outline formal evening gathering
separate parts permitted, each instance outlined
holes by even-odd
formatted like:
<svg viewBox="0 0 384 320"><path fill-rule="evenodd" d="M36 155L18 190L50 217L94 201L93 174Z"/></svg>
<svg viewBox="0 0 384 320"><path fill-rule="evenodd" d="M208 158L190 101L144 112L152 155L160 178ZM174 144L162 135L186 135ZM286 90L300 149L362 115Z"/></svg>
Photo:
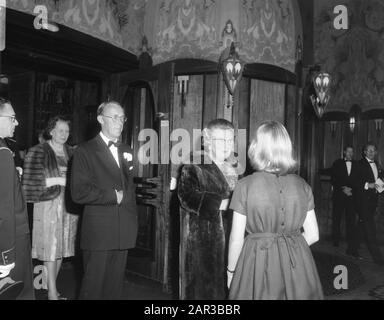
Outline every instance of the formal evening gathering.
<svg viewBox="0 0 384 320"><path fill-rule="evenodd" d="M239 300L384 300L384 0L0 0L0 300L107 300L146 301L145 315L166 314L171 317L188 310L155 307L162 301L191 301L191 312L207 315L241 314Z"/></svg>

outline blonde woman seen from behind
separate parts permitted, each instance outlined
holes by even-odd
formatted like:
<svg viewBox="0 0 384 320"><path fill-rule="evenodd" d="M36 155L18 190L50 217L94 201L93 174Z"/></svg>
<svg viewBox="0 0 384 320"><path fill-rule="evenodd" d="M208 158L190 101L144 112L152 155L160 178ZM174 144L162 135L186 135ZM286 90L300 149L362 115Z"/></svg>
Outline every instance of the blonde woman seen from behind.
<svg viewBox="0 0 384 320"><path fill-rule="evenodd" d="M292 143L284 126L278 122L270 121L262 124L258 129L249 149L250 161L257 172L241 180L235 188L230 207L234 212L231 233L229 243L229 251L227 271L228 277L229 299L244 300L296 300L323 299L323 293L317 270L309 246L318 241L319 233L314 208L314 200L311 188L303 179L293 173L295 166L295 162L292 157ZM244 240L245 230L248 235Z"/></svg>

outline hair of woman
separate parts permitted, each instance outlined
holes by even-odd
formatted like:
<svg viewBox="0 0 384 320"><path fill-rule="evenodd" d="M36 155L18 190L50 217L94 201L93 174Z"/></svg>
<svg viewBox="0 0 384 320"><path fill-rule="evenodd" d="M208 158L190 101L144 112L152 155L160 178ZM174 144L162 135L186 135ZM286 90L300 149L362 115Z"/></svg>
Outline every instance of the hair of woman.
<svg viewBox="0 0 384 320"><path fill-rule="evenodd" d="M295 160L293 158L292 149L292 143L286 128L280 123L276 121L266 121L259 126L249 148L248 154L252 165L256 170L274 173L281 175L294 171L296 164Z"/></svg>
<svg viewBox="0 0 384 320"><path fill-rule="evenodd" d="M51 132L56 126L58 122L64 122L68 124L70 127L70 121L63 116L55 116L48 120L48 122L45 131L44 138L50 140L48 139L52 139Z"/></svg>

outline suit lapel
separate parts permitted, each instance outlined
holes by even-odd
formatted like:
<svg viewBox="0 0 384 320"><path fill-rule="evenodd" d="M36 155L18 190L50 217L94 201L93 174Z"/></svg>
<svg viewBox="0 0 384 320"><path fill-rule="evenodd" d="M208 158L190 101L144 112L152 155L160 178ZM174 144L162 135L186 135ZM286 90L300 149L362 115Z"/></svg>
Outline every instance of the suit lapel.
<svg viewBox="0 0 384 320"><path fill-rule="evenodd" d="M125 168L125 162L123 156L123 154L120 146L118 149L118 156L120 164L120 174L122 182L122 184L125 191L126 184L125 186L125 174L124 176Z"/></svg>
<svg viewBox="0 0 384 320"><path fill-rule="evenodd" d="M366 167L369 173L371 181L374 181L375 179L374 173L372 168L369 162L364 158L364 161L366 165ZM377 168L377 165L376 166Z"/></svg>

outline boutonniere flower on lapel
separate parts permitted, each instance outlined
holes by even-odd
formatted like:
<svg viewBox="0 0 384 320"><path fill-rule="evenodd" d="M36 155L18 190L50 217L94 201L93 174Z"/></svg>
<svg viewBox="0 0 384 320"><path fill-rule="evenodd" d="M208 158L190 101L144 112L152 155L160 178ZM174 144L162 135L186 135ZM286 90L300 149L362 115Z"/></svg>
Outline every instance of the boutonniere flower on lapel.
<svg viewBox="0 0 384 320"><path fill-rule="evenodd" d="M123 154L123 158L128 162L132 162L133 160L133 155L131 153L125 152ZM133 166L132 165L129 169L130 171L133 170Z"/></svg>

